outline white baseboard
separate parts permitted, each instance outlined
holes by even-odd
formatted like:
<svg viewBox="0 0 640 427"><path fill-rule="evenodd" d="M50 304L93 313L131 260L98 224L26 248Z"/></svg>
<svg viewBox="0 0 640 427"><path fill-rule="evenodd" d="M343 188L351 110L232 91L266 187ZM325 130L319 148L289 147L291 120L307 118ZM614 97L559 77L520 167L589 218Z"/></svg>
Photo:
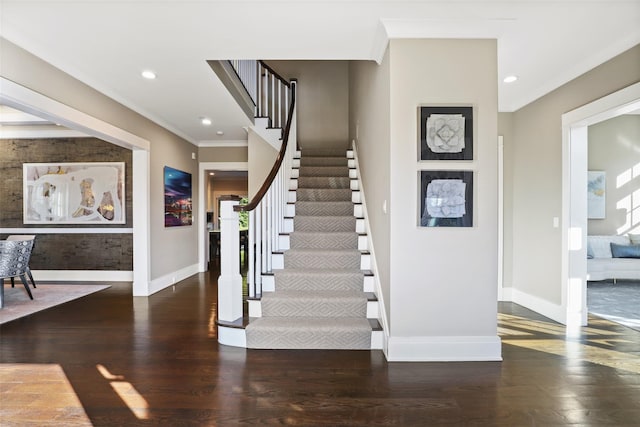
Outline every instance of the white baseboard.
<svg viewBox="0 0 640 427"><path fill-rule="evenodd" d="M499 296L498 301L505 302L513 302L513 288L511 287L505 287L501 289L501 292L499 292Z"/></svg>
<svg viewBox="0 0 640 427"><path fill-rule="evenodd" d="M501 361L501 339L497 336L447 336L389 337L387 350L386 354L388 361L403 361L416 362L439 361Z"/></svg>
<svg viewBox="0 0 640 427"><path fill-rule="evenodd" d="M199 273L198 264L196 263L171 273L166 274L158 278L152 280L149 285L149 291L147 295L135 295L138 296L148 296L153 294L172 285L193 275Z"/></svg>
<svg viewBox="0 0 640 427"><path fill-rule="evenodd" d="M133 271L116 271L94 270L32 270L32 273L36 282L41 281L97 281L101 282L106 281L131 282L133 281Z"/></svg>
<svg viewBox="0 0 640 427"><path fill-rule="evenodd" d="M562 306L532 295L526 293L515 288L512 288L511 301L533 311L560 323L566 324L567 315L566 310Z"/></svg>
<svg viewBox="0 0 640 427"><path fill-rule="evenodd" d="M224 345L236 347L246 348L246 334L245 329L226 327L222 326L218 326L218 342Z"/></svg>

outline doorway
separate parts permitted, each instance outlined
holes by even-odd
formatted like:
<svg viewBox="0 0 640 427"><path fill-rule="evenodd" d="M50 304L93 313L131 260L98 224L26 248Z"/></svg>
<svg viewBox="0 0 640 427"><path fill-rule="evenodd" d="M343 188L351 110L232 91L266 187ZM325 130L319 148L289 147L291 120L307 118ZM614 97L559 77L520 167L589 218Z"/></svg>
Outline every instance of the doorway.
<svg viewBox="0 0 640 427"><path fill-rule="evenodd" d="M587 180L588 126L640 109L640 82L562 115L563 171L563 205L562 274L562 303L566 318L567 328L586 326L588 315L586 295L587 295L586 267L587 251Z"/></svg>

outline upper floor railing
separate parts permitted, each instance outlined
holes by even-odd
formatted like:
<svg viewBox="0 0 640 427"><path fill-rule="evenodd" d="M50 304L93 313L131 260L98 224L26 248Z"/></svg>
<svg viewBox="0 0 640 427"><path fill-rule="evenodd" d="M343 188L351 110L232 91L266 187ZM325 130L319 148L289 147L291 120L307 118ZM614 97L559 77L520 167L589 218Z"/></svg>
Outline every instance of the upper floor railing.
<svg viewBox="0 0 640 427"><path fill-rule="evenodd" d="M230 60L229 62L255 105L255 117L262 117L270 119L270 127L284 129L286 125L287 115L290 103L291 90L289 82L283 78L263 61L249 60Z"/></svg>

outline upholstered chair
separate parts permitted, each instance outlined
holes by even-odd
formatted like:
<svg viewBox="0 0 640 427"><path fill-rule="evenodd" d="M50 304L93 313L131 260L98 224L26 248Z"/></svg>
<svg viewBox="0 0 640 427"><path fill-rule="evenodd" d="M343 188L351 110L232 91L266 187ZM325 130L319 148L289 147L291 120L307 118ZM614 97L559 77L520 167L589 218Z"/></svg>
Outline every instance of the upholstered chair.
<svg viewBox="0 0 640 427"><path fill-rule="evenodd" d="M0 240L0 281L3 283L0 287L0 307L4 306L4 278L20 277L21 280L30 298L33 299L26 277L26 274L33 244L33 240L12 241L6 240Z"/></svg>
<svg viewBox="0 0 640 427"><path fill-rule="evenodd" d="M31 251L32 253L35 246L35 235L9 235L6 240L15 241L33 241ZM26 272L32 284L33 288L36 288L36 284L34 280L30 269L28 265L27 266ZM15 286L15 282L13 276L11 279L12 288Z"/></svg>

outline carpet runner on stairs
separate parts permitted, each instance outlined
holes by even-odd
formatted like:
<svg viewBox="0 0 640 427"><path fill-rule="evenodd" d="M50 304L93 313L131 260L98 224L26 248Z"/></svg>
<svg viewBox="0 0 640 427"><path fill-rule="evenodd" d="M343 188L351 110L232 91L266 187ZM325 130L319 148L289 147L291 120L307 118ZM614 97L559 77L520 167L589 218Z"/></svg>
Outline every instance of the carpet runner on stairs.
<svg viewBox="0 0 640 427"><path fill-rule="evenodd" d="M372 328L367 318L367 297L364 291L364 274L361 268L361 253L358 249L358 242L348 162L345 151L317 150L302 152L298 177L293 231L289 236L290 249L284 252L284 269L274 270L275 291L263 293L261 301L262 317L252 320L246 328L247 348L286 349L370 349Z"/></svg>

